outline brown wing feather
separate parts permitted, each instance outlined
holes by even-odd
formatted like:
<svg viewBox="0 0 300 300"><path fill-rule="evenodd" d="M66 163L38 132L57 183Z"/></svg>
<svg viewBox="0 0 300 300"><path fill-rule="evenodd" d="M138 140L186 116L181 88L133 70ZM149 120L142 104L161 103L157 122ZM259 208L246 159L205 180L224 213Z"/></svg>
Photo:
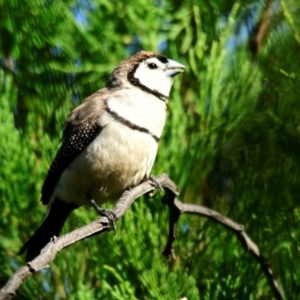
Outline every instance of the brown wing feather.
<svg viewBox="0 0 300 300"><path fill-rule="evenodd" d="M69 129L65 128L63 142L54 159L49 170L44 182L42 189L42 196L41 200L43 204L48 204L52 193L60 177L64 171L89 143L91 143L94 139L101 131L101 127L96 123L87 123L82 125L75 128Z"/></svg>
<svg viewBox="0 0 300 300"><path fill-rule="evenodd" d="M62 144L57 153L51 165L43 184L41 200L43 204L48 204L55 187L60 177L64 171L79 154L92 142L101 131L102 129L97 122L97 120L101 113L104 106L105 100L102 96L105 94L107 100L107 89L102 89L97 92L88 98L78 107L71 113L65 125L62 141Z"/></svg>

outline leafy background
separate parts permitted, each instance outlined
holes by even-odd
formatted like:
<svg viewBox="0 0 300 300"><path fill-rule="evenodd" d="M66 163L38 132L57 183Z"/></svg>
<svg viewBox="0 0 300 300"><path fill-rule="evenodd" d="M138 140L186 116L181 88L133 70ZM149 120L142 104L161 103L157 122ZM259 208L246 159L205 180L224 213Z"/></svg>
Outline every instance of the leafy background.
<svg viewBox="0 0 300 300"><path fill-rule="evenodd" d="M297 0L241 1L168 0L160 1L138 0L119 1L91 0L64 1L2 0L0 4L0 191L1 210L0 229L0 281L2 286L14 271L25 262L17 253L23 243L35 230L44 218L46 210L39 202L41 185L58 147L63 124L70 111L86 97L103 86L114 67L121 61L138 50L145 49L159 52L186 65L187 71L176 78L168 109L168 120L160 146L153 174L167 172L181 189L181 200L211 207L245 226L246 231L257 244L270 263L286 299L298 299L300 295L300 202L300 105L299 96L300 76L300 6ZM193 216L181 216L175 248L177 259L169 262L161 254L166 240L168 212L158 198L137 200L118 225L116 236L110 233L90 238L73 245L59 254L49 268L34 275L19 288L16 299L178 299L272 299L272 293L260 268L232 234L220 226L206 219ZM85 224L97 217L92 209L80 208L69 219L64 228L64 233Z"/></svg>

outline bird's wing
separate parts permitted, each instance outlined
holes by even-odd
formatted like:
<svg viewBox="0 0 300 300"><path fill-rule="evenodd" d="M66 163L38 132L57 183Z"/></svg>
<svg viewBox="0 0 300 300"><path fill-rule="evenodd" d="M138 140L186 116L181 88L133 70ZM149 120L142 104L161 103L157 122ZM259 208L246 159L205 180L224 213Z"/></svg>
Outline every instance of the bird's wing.
<svg viewBox="0 0 300 300"><path fill-rule="evenodd" d="M48 204L56 185L64 171L79 154L92 142L101 131L102 129L97 120L103 109L107 93L102 89L88 98L78 107L71 113L65 125L64 132L63 130L62 144L57 153L51 165L43 184L41 200L43 204Z"/></svg>

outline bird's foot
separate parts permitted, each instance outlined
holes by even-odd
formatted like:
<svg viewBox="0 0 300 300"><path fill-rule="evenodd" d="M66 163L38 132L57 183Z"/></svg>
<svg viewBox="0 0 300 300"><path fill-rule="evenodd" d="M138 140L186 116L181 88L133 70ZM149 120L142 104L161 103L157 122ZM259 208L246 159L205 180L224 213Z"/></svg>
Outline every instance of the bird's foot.
<svg viewBox="0 0 300 300"><path fill-rule="evenodd" d="M108 221L109 228L112 229L116 234L116 223L115 225L116 220L116 216L112 209L104 209L97 205L97 204L92 198L90 201L91 204L95 209L100 216L104 216L107 217Z"/></svg>
<svg viewBox="0 0 300 300"><path fill-rule="evenodd" d="M153 175L150 175L148 179L152 181L155 187L154 191L148 193L147 195L149 198L153 198L157 196L157 194L159 194L163 189L159 182L156 179Z"/></svg>

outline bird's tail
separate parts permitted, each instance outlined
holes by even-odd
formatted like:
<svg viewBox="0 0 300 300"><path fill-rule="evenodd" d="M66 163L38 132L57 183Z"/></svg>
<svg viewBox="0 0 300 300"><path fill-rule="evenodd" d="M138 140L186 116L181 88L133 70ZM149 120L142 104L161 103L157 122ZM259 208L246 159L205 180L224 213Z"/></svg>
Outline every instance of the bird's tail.
<svg viewBox="0 0 300 300"><path fill-rule="evenodd" d="M56 199L52 205L48 214L46 218L42 224L28 241L22 247L18 254L22 254L22 253L26 252L26 262L30 261L40 254L40 252L45 245L50 241L53 236L58 236L62 228L64 223L70 214L77 206L71 203L67 203L60 200Z"/></svg>

